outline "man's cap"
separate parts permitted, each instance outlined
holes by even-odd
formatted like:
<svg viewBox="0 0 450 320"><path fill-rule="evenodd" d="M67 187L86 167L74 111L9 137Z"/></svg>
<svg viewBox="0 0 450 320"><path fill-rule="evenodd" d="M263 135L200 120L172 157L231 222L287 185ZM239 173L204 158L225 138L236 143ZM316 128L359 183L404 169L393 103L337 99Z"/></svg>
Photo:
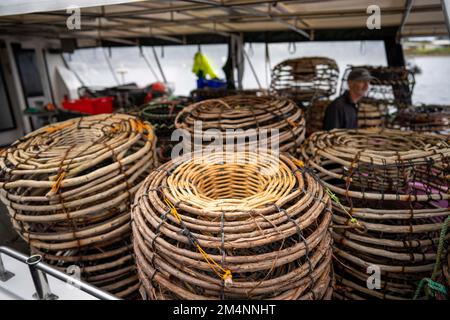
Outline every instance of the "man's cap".
<svg viewBox="0 0 450 320"><path fill-rule="evenodd" d="M348 80L351 81L370 81L376 79L376 78L372 76L368 70L364 68L353 68L348 76Z"/></svg>

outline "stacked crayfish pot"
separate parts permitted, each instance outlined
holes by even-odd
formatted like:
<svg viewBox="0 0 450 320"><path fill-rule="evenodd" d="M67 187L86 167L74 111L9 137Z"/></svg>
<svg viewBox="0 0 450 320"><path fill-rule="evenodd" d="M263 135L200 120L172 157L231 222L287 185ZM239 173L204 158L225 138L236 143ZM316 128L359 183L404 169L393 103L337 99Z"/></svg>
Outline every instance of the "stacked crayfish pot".
<svg viewBox="0 0 450 320"><path fill-rule="evenodd" d="M377 128L385 127L388 119L389 110L388 105L379 100L371 99L364 99L359 103L358 114L358 128L362 128L379 127Z"/></svg>
<svg viewBox="0 0 450 320"><path fill-rule="evenodd" d="M385 127L388 115L388 109L387 105L376 100L370 99L365 99L359 103L358 110L358 128L381 127ZM321 100L323 99L313 101L310 107L306 111L306 134L308 136L317 131L322 131L325 116L326 108L331 104L331 100Z"/></svg>
<svg viewBox="0 0 450 320"><path fill-rule="evenodd" d="M130 209L135 193L152 168L156 166L154 149L156 141L151 125L132 116L116 114L77 118L38 129L15 142L0 155L1 176L0 191L1 199L7 208L15 230L30 246L32 253L41 255L46 262L63 271L80 271L81 279L89 282L120 297L131 297L137 293L138 281L132 254L130 215Z"/></svg>
<svg viewBox="0 0 450 320"><path fill-rule="evenodd" d="M174 121L179 112L183 109L187 102L182 100L159 100L150 103L140 108L139 115L140 118L150 123L154 129L157 138L157 147L156 149L159 162L163 163L170 160L172 149L175 143L171 139L172 134L175 129Z"/></svg>
<svg viewBox="0 0 450 320"><path fill-rule="evenodd" d="M401 110L399 110L393 122L393 126L405 130L409 130L427 133L435 133L448 134L450 131L450 106L442 105L420 105L416 106L410 106Z"/></svg>
<svg viewBox="0 0 450 320"><path fill-rule="evenodd" d="M334 269L336 273L336 282L335 297L342 299L365 299L369 298L392 299L411 299L420 280L430 275L435 264L442 225L450 213L448 201L450 197L448 190L449 184L450 143L445 136L419 134L395 130L369 129L358 130L333 130L329 132L318 132L309 137L302 149L302 154L309 166L316 171L324 186L332 193L333 207Z"/></svg>
<svg viewBox="0 0 450 320"><path fill-rule="evenodd" d="M302 167L300 162L287 155L278 155L271 153L218 152L207 155L188 154L166 163L150 174L136 195L132 213L133 235L138 274L142 285L141 294L144 299L331 299L333 280L331 266L331 235L329 229L331 218L331 204L327 194L316 179Z"/></svg>
<svg viewBox="0 0 450 320"><path fill-rule="evenodd" d="M196 89L191 92L191 96L195 102L211 99L218 99L223 98L229 96L243 95L248 96L264 96L268 95L267 90L261 89L245 89L239 90L239 89L206 88Z"/></svg>
<svg viewBox="0 0 450 320"><path fill-rule="evenodd" d="M327 99L319 100L314 100L306 111L306 135L308 136L317 131L323 130L324 119L326 108L330 105L331 101Z"/></svg>
<svg viewBox="0 0 450 320"><path fill-rule="evenodd" d="M242 147L249 151L253 151L264 148L269 149L278 149L282 152L290 152L294 154L304 140L305 134L305 124L304 113L293 101L283 98L260 97L250 96L233 96L220 99L207 100L193 104L183 109L178 115L175 121L175 126L179 129L183 129L183 136L184 150L193 151L208 147L217 151L230 146L236 151L235 146Z"/></svg>
<svg viewBox="0 0 450 320"><path fill-rule="evenodd" d="M300 104L302 102L309 102L314 99L328 97L332 96L336 91L339 78L339 68L335 60L323 57L302 57L304 58L290 59L282 62L275 66L272 71L271 87L271 91L275 94L289 98Z"/></svg>

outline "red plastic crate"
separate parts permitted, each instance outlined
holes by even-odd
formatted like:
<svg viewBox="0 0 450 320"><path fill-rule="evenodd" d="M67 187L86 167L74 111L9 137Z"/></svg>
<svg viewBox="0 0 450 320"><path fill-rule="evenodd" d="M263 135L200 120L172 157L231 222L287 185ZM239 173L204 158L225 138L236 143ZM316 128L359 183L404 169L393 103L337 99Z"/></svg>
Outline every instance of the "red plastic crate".
<svg viewBox="0 0 450 320"><path fill-rule="evenodd" d="M100 98L84 98L68 101L70 100L63 101L62 104L63 108L68 110L77 111L83 113L92 114L113 113L113 97L102 97Z"/></svg>

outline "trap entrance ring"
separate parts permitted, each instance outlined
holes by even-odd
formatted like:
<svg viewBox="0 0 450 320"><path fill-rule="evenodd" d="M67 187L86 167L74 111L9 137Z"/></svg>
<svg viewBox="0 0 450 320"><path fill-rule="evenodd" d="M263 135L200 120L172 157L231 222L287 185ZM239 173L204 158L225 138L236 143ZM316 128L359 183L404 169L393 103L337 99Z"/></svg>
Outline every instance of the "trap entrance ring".
<svg viewBox="0 0 450 320"><path fill-rule="evenodd" d="M168 162L151 173L137 193L132 214L135 252L143 299L329 299L332 293L331 252L331 237L328 229L331 218L329 199L317 180L305 170L298 167L290 156L282 155L278 158L269 153L257 155L250 153L223 153L197 158L187 156L182 160ZM261 171L259 176L249 177L265 160L267 165L277 164L277 169ZM224 179L209 193L202 187L218 178ZM242 190L236 184L243 181L252 186L247 192L237 193ZM232 177L232 170L223 171L224 165L234 169L241 166ZM232 160L240 156L247 161L246 165ZM265 183L266 189L262 190L258 183Z"/></svg>

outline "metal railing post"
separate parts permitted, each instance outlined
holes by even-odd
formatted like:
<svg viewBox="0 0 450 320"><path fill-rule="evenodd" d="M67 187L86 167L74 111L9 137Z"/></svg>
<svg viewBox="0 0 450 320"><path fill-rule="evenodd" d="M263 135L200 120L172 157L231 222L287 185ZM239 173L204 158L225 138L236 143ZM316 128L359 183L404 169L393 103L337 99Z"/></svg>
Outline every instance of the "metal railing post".
<svg viewBox="0 0 450 320"><path fill-rule="evenodd" d="M36 291L34 295L33 293L33 298L40 300L55 300L59 297L51 293L47 277L45 273L35 267L42 260L42 256L38 255L34 255L29 257L26 261L27 265L28 265Z"/></svg>
<svg viewBox="0 0 450 320"><path fill-rule="evenodd" d="M447 28L450 37L450 0L441 0L442 4L443 12Z"/></svg>
<svg viewBox="0 0 450 320"><path fill-rule="evenodd" d="M5 282L14 277L14 273L7 271L4 266L1 255L0 253L0 281Z"/></svg>
<svg viewBox="0 0 450 320"><path fill-rule="evenodd" d="M29 265L30 271L32 273L33 281L35 281L35 277L33 277L33 272L38 271L42 272L44 275L47 274L59 280L67 283L92 296L102 300L119 300L121 299L94 286L75 278L48 265L41 261L42 257L38 256L29 257L15 250L4 246L0 246L0 253L10 257L22 263ZM50 300L52 297L59 298L51 294L48 286L48 282L46 278L44 278L45 282L47 285L47 289L46 293L41 289L37 290L35 297L39 298L38 293L41 292L40 297L45 297ZM37 281L42 280L38 277L36 277ZM42 288L42 284L41 286L38 288Z"/></svg>

